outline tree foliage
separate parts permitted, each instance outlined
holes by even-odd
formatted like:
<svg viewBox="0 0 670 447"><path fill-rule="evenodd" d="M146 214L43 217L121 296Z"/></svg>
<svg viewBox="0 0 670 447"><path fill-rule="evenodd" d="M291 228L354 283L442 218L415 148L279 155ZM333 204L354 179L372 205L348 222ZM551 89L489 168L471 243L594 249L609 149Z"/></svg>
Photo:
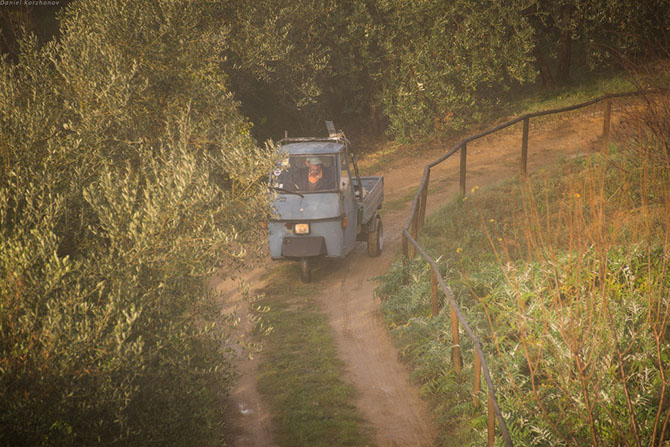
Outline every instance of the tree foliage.
<svg viewBox="0 0 670 447"><path fill-rule="evenodd" d="M264 131L276 134L288 128L307 133L323 131L323 120L329 118L351 122L359 116L368 116L375 91L375 81L380 69L380 51L373 13L374 1L344 2L337 0L298 0L287 2L272 0L262 0L255 2L240 2L229 5L227 20L231 27L231 47L226 66L235 90L244 103L244 109Z"/></svg>
<svg viewBox="0 0 670 447"><path fill-rule="evenodd" d="M531 23L536 35L533 53L545 87L553 87L557 81L564 83L569 80L572 67L576 65L586 65L593 68L621 62L622 58L637 58L641 56L657 56L654 51L667 47L668 16L670 12L670 7L662 0L643 1L573 0L550 1L536 0L528 3L524 13Z"/></svg>
<svg viewBox="0 0 670 447"><path fill-rule="evenodd" d="M82 0L72 3L61 15L61 38L40 48L34 36L24 37L16 64L3 59L0 66L0 319L0 443L14 445L101 444L219 444L222 398L229 388L232 374L224 348L227 322L218 315L202 284L222 263L233 269L248 242L257 238L257 222L268 216L266 193L260 180L273 164L269 149L258 147L250 135L250 123L240 115L221 65L229 29L220 25L221 5L206 1L101 2Z"/></svg>
<svg viewBox="0 0 670 447"><path fill-rule="evenodd" d="M226 62L236 93L260 131L280 136L282 129L320 130L322 120L329 117L357 128L364 119L367 133L385 124L388 135L401 139L408 139L434 132L445 132L476 122L490 109L520 87L542 79L548 87L568 82L575 66L593 69L621 62L621 58L637 58L666 39L670 6L662 0L635 2L624 0L516 0L502 3L485 0L447 2L432 0L406 2L393 0L368 0L360 2L300 0L290 1L265 0L258 2L229 5L226 18L231 27L232 50Z"/></svg>
<svg viewBox="0 0 670 447"><path fill-rule="evenodd" d="M389 21L398 25L389 29L385 43L385 54L388 60L388 74L383 81L383 91L380 98L390 122L389 133L404 139L460 127L478 117L485 108L495 103L501 92L507 90L515 83L532 81L535 76L535 69L528 55L532 49L533 30L521 13L519 2L465 1L453 2L427 1L411 3L387 1L385 11Z"/></svg>
<svg viewBox="0 0 670 447"><path fill-rule="evenodd" d="M323 119L332 119L355 134L386 134L404 140L435 132L441 134L477 121L522 88L539 80L548 88L571 82L587 71L643 60L660 48L667 48L670 6L666 0L514 0L506 3L487 0L444 2L432 0L405 2L394 0L367 0L355 2L336 0L261 0L254 2L213 2L188 8L205 17L219 21L218 31L227 41L217 54L244 114L254 123L253 133L258 137L279 137L284 132L312 134L323 132ZM6 14L0 17L7 25L3 46L14 54L15 41L6 37L18 28L15 17ZM203 52L207 46L187 46L182 58L200 55L210 61L214 55ZM117 32L117 46L124 47L125 38ZM132 24L127 8L118 12ZM164 86L179 78L163 79L159 84Z"/></svg>

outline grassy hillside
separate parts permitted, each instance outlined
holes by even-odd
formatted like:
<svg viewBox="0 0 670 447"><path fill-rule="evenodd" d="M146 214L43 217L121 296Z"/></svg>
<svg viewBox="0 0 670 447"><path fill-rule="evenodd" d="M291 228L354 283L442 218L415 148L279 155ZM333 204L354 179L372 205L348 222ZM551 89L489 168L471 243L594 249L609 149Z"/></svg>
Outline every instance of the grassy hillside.
<svg viewBox="0 0 670 447"><path fill-rule="evenodd" d="M669 144L667 98L642 113L633 133L621 134L608 153L566 161L527 180L513 179L489 189L474 190L467 200L456 200L430 217L423 231L421 243L438 262L469 323L483 341L503 411L516 445L661 445L670 438L669 364L670 360L670 219ZM430 276L424 261L397 262L382 279L376 293L384 298L383 313L404 357L415 365L414 378L423 385L422 392L433 399L444 445L482 445L486 438L486 412L472 408L472 345L465 335L460 339L465 370L456 376L450 364L449 310L444 308L437 318L430 318Z"/></svg>

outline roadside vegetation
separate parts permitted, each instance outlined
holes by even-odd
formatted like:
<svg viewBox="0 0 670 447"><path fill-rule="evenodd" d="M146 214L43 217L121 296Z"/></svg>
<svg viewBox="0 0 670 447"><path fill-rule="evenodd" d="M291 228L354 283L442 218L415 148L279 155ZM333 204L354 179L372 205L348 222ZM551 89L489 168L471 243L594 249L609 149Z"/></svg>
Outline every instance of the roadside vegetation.
<svg viewBox="0 0 670 447"><path fill-rule="evenodd" d="M246 245L258 239L258 222L268 216L267 191L257 180L272 168L271 150L256 145L218 66L225 33L215 19L218 10L213 2L102 2L82 0L70 4L60 20L61 37L41 46L33 35L24 36L16 62L0 57L0 444L9 446L92 445L221 445L223 441L223 402L234 376L225 347L230 322L222 318L203 285L222 264L229 273L239 267Z"/></svg>
<svg viewBox="0 0 670 447"><path fill-rule="evenodd" d="M275 429L275 442L281 446L368 446L372 443L371 433L354 405L355 391L353 386L342 381L343 363L338 358L328 321L313 298L318 292L318 285L306 284L296 280L298 273L294 265L282 265L272 270L264 295L255 305L260 323L259 328L272 328L271 335L262 337L263 350L258 379L258 389L270 406Z"/></svg>
<svg viewBox="0 0 670 447"><path fill-rule="evenodd" d="M470 325L482 340L505 418L515 445L606 445L661 446L670 439L670 210L668 94L651 97L638 122L632 118L608 151L566 161L525 179L514 178L490 188L475 188L429 217L419 242L438 263ZM482 445L486 439L486 412L472 407L472 342L462 334L460 343L465 369L456 376L450 364L451 342L448 306L432 319L430 304L430 274L424 261L397 261L375 291L384 300L382 310L404 358L414 365L413 378L422 384L422 391L434 404L434 414L441 427L441 445Z"/></svg>

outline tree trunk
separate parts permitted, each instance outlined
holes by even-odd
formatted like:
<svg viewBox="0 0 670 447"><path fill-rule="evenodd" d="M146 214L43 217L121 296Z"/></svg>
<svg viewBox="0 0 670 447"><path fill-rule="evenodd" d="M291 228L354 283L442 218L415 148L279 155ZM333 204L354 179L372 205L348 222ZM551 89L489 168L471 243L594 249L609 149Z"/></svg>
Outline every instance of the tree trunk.
<svg viewBox="0 0 670 447"><path fill-rule="evenodd" d="M570 27L572 10L567 4L562 10L562 19L559 23L560 32L560 36L558 54L558 79L563 83L567 82L569 78L570 67L571 63L571 43L572 39L571 26Z"/></svg>
<svg viewBox="0 0 670 447"><path fill-rule="evenodd" d="M572 39L570 30L563 30L560 37L558 61L558 77L561 82L566 82L569 80L569 76L571 61L571 43Z"/></svg>
<svg viewBox="0 0 670 447"><path fill-rule="evenodd" d="M538 42L535 47L534 54L538 68L539 69L544 89L550 89L554 88L555 84L550 70L547 64L541 49Z"/></svg>

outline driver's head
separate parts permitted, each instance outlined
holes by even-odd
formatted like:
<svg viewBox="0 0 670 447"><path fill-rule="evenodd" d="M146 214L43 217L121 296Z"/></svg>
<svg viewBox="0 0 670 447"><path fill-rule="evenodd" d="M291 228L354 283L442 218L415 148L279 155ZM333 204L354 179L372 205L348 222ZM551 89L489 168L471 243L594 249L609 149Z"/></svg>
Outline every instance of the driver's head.
<svg viewBox="0 0 670 447"><path fill-rule="evenodd" d="M308 167L309 173L309 174L313 176L318 175L320 174L323 168L323 163L321 159L317 157L311 157L307 159L306 160L306 166Z"/></svg>

